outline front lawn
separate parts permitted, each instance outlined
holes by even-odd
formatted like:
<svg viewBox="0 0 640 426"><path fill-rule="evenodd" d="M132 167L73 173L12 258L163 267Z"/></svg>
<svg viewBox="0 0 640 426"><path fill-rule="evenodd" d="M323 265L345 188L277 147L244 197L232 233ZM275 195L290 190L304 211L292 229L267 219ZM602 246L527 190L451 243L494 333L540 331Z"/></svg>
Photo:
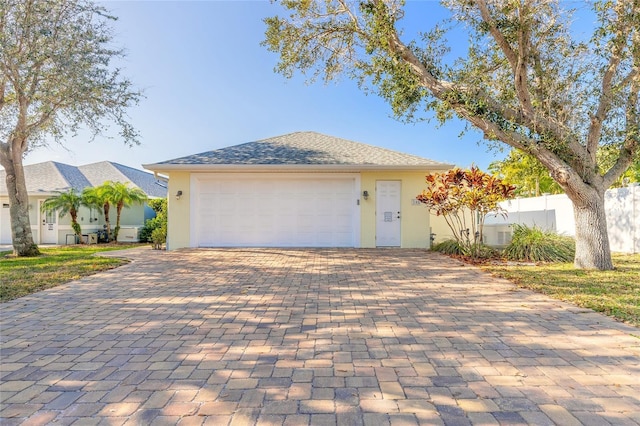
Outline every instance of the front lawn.
<svg viewBox="0 0 640 426"><path fill-rule="evenodd" d="M21 258L10 256L11 252L0 252L0 302L4 302L59 285L101 271L115 268L128 262L124 259L93 256L98 252L117 250L135 247L135 245L112 245L108 246L90 245L75 245L55 248L41 248L42 255L37 257Z"/></svg>
<svg viewBox="0 0 640 426"><path fill-rule="evenodd" d="M633 255L613 254L613 261L616 269L612 271L595 271L575 270L572 263L545 263L532 266L513 264L489 264L481 265L482 269L496 275L507 279L521 287L530 289L550 296L554 298L572 303L578 306L592 309L633 325L640 326L640 254Z"/></svg>

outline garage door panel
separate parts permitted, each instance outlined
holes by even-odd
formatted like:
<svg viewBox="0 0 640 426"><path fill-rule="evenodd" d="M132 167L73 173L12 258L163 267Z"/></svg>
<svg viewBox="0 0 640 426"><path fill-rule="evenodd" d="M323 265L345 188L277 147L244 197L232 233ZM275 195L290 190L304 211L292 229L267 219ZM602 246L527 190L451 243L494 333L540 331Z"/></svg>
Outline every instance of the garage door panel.
<svg viewBox="0 0 640 426"><path fill-rule="evenodd" d="M198 182L198 210L193 233L200 246L263 246L304 247L355 246L356 194L354 177L325 179L313 177L302 178L298 176L294 178L278 179L262 177L256 178L238 178L203 179Z"/></svg>

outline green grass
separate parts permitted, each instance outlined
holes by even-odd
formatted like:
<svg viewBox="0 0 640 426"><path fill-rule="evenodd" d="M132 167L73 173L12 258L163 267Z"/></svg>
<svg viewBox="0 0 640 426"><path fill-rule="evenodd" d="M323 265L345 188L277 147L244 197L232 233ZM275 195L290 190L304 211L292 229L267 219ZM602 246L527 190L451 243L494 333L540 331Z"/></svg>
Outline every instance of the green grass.
<svg viewBox="0 0 640 426"><path fill-rule="evenodd" d="M613 317L619 320L640 327L640 255L630 255L614 254L613 259L616 270L610 271L596 271L576 270L572 263L538 264L534 266L520 265L485 264L481 266L483 270L507 279L518 285L585 308L589 308Z"/></svg>
<svg viewBox="0 0 640 426"><path fill-rule="evenodd" d="M11 252L0 252L0 302L4 302L59 285L97 272L115 268L127 262L123 259L93 256L98 252L117 250L133 247L136 245L112 245L108 246L90 245L75 245L62 247L40 249L43 255L36 257L16 257L10 256Z"/></svg>

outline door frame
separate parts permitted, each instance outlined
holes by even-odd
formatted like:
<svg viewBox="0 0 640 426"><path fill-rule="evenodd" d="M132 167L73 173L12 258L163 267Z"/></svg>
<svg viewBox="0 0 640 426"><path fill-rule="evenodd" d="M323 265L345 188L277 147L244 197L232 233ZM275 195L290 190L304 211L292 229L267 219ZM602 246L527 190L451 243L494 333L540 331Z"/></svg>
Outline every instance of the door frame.
<svg viewBox="0 0 640 426"><path fill-rule="evenodd" d="M376 218L375 223L376 225L376 239L375 241L376 247L402 247L402 184L402 180L386 179L381 179L375 181L376 195L375 199L376 205L375 204ZM392 221L397 221L398 223L396 235L393 236L397 238L397 245L381 245L378 243L379 229L379 214L382 214L379 203L380 199L378 185L382 182L396 183L398 186L398 190L397 209L394 208L392 212Z"/></svg>
<svg viewBox="0 0 640 426"><path fill-rule="evenodd" d="M2 199L0 202L0 244L12 244L11 225L10 218L9 203L8 199Z"/></svg>
<svg viewBox="0 0 640 426"><path fill-rule="evenodd" d="M38 202L38 236L39 244L59 244L58 227L59 217L57 209L53 213L55 220L52 224L46 223L47 213L43 212L41 207L45 200L41 198ZM52 230L55 236L55 242L44 242L44 233L46 225L53 225Z"/></svg>

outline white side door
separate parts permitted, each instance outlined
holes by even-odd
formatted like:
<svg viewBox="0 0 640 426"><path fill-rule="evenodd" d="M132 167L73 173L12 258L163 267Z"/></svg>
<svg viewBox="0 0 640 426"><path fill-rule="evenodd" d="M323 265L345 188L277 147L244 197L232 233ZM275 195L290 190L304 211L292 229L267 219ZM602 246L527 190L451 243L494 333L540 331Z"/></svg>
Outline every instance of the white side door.
<svg viewBox="0 0 640 426"><path fill-rule="evenodd" d="M43 200L39 201L41 214L40 217L41 222L40 225L40 244L58 244L58 230L57 221L58 211L42 212L41 207Z"/></svg>
<svg viewBox="0 0 640 426"><path fill-rule="evenodd" d="M9 206L8 201L3 201L0 207L0 244L11 244L12 242L11 230L10 217L10 210Z"/></svg>
<svg viewBox="0 0 640 426"><path fill-rule="evenodd" d="M376 246L381 247L400 247L401 243L401 181L376 181Z"/></svg>

